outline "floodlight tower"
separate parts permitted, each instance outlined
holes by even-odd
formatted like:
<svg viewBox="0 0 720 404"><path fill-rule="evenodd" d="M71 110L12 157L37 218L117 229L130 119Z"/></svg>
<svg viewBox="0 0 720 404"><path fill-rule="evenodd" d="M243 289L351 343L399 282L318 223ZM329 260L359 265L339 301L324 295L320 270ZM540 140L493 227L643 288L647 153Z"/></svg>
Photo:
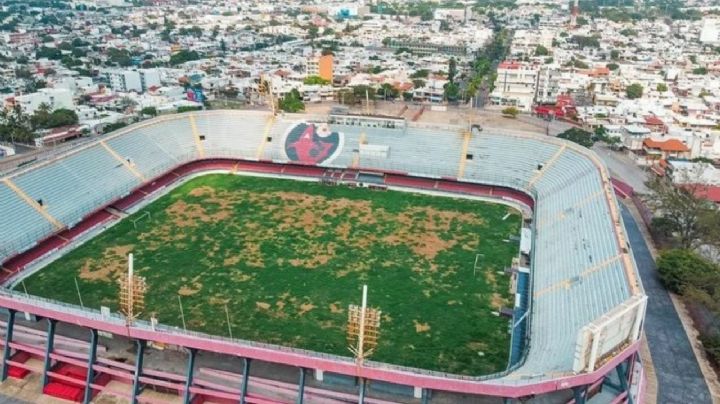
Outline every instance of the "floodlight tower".
<svg viewBox="0 0 720 404"><path fill-rule="evenodd" d="M362 366L364 359L372 355L378 343L381 311L375 308L367 308L367 285L363 285L362 302L362 306L353 305L349 305L347 337L349 345L349 350L355 355L357 366Z"/></svg>
<svg viewBox="0 0 720 404"><path fill-rule="evenodd" d="M138 276L134 274L134 265L133 254L128 254L128 272L118 280L120 288L119 293L119 300L120 310L125 316L127 324L130 325L142 314L142 310L144 310L145 296L147 289L145 277Z"/></svg>

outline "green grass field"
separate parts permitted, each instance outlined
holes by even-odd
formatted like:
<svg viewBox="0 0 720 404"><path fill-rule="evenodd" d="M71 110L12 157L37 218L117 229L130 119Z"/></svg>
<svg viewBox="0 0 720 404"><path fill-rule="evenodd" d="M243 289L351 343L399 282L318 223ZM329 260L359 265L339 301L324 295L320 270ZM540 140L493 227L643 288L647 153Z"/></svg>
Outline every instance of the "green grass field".
<svg viewBox="0 0 720 404"><path fill-rule="evenodd" d="M345 334L348 304L360 304L362 283L369 285L369 304L383 311L380 343L372 360L461 374L480 375L503 370L507 365L509 345L508 320L492 314L502 306L512 305L508 276L501 273L519 251L518 243L507 239L519 233L521 214L507 206L468 200L391 191L373 191L289 180L213 174L191 180L23 281L29 293L71 303L79 304L73 277L77 279L85 306L99 308L102 304L117 310L117 277L126 271L126 253L134 252L136 272L146 277L149 287L145 319L153 312L163 324L182 326L177 295L181 297L188 329L229 336L224 307L229 307L233 337L349 356ZM139 221L137 231L130 220L148 211L153 217ZM482 254L479 271L472 277L476 254Z"/></svg>

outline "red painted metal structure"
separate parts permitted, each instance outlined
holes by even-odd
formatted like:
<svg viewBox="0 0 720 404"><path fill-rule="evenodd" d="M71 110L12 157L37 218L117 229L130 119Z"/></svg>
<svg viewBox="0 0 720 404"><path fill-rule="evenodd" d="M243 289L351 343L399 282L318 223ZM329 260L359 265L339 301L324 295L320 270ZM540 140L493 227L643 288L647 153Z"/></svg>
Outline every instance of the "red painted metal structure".
<svg viewBox="0 0 720 404"><path fill-rule="evenodd" d="M30 313L40 318L51 319L93 330L106 332L136 340L157 342L196 350L205 351L293 366L304 369L317 369L328 372L426 389L509 398L519 398L569 389L579 386L588 387L603 381L606 375L624 363L634 362L640 341L631 344L593 372L574 375L560 375L517 382L457 376L372 364L360 368L351 360L265 346L258 346L196 334L129 326L123 323L105 321L77 310L64 310L61 306L41 305L31 298L25 299L21 296L0 294L0 307L13 311ZM93 212L72 228L64 230L40 242L32 248L5 261L0 279L4 283L38 259L66 246L85 232L115 218L104 209L110 206L120 210L125 210L152 196L152 194L190 175L210 171L248 172L288 176L321 178L329 168L275 163L270 161L253 161L230 159L205 159L183 164L137 188L129 194ZM450 178L439 179L416 177L400 172L385 173L385 183L390 186L439 191L509 200L533 209L535 202L531 196L511 188L463 182ZM140 382L183 391L186 379L181 376L152 371L143 373ZM95 372L121 379L132 378L128 365L99 358L92 366ZM236 391L224 391L204 386L199 382L189 385L188 390L197 396L210 397L226 400L236 400L240 397ZM88 370L87 359L66 352L54 351L47 356L57 361ZM10 341L10 348L37 356L43 355L42 349ZM248 395L247 402L274 402L266 398ZM65 376L51 371L52 378L63 380ZM92 383L91 388L96 391L102 390L103 386Z"/></svg>

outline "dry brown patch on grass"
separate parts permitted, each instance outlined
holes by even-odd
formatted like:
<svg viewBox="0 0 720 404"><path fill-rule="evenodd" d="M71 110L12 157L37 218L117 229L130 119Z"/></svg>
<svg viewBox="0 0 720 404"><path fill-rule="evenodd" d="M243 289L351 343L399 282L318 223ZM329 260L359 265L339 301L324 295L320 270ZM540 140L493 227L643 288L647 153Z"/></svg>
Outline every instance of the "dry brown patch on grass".
<svg viewBox="0 0 720 404"><path fill-rule="evenodd" d="M209 298L209 302L211 305L222 306L223 306L230 302L230 299L226 298L223 298L219 296L212 296Z"/></svg>
<svg viewBox="0 0 720 404"><path fill-rule="evenodd" d="M499 310L502 308L505 303L505 299L498 293L493 293L491 296L491 306L496 309Z"/></svg>
<svg viewBox="0 0 720 404"><path fill-rule="evenodd" d="M108 248L104 251L101 259L97 260L91 258L86 260L80 270L79 276L81 279L94 281L96 280L109 281L124 273L127 267L127 256L133 249L135 245L124 245Z"/></svg>
<svg viewBox="0 0 720 404"><path fill-rule="evenodd" d="M336 245L332 243L323 244L319 243L315 243L304 249L304 253L310 255L308 258L295 258L288 261L293 267L316 268L327 263L336 256Z"/></svg>
<svg viewBox="0 0 720 404"><path fill-rule="evenodd" d="M436 233L411 234L407 233L396 233L385 237L384 236L383 241L393 246L402 245L408 245L414 253L423 257L429 260L433 260L441 252L447 249L451 248L457 244L457 240L444 240Z"/></svg>
<svg viewBox="0 0 720 404"><path fill-rule="evenodd" d="M351 226L348 222L344 222L342 223L336 227L335 231L339 239L343 241L348 241L351 230Z"/></svg>
<svg viewBox="0 0 720 404"><path fill-rule="evenodd" d="M246 282L254 278L254 276L242 273L239 274L231 276L233 280L237 282Z"/></svg>
<svg viewBox="0 0 720 404"><path fill-rule="evenodd" d="M311 303L304 303L300 305L300 309L298 313L299 316L302 316L308 312L317 307Z"/></svg>
<svg viewBox="0 0 720 404"><path fill-rule="evenodd" d="M195 294L199 292L202 288L202 284L198 282L194 282L190 285L184 285L179 289L178 294L182 296L190 296Z"/></svg>
<svg viewBox="0 0 720 404"><path fill-rule="evenodd" d="M197 226L201 223L210 223L217 222L228 219L232 214L229 201L221 200L219 202L220 207L213 213L208 213L204 206L197 204L189 204L182 200L178 200L172 204L165 210L171 218L174 224L180 227L192 227ZM210 202L216 200L207 200Z"/></svg>
<svg viewBox="0 0 720 404"><path fill-rule="evenodd" d="M425 323L421 323L417 320L413 320L414 325L415 327L416 333L423 333L427 332L431 329L430 325L426 322Z"/></svg>
<svg viewBox="0 0 720 404"><path fill-rule="evenodd" d="M210 196L215 195L216 191L215 189L209 186L203 186L196 188L189 192L189 195L195 197Z"/></svg>
<svg viewBox="0 0 720 404"><path fill-rule="evenodd" d="M487 284L492 286L497 285L497 280L495 272L490 268L486 268L484 269L484 273L485 279Z"/></svg>
<svg viewBox="0 0 720 404"><path fill-rule="evenodd" d="M232 256L224 259L223 264L223 265L227 267L236 265L238 263L241 261L241 257L236 255L237 256Z"/></svg>
<svg viewBox="0 0 720 404"><path fill-rule="evenodd" d="M335 303L331 303L329 306L331 313L339 314L344 312L344 309L341 308L339 304L341 303L339 302L333 302Z"/></svg>
<svg viewBox="0 0 720 404"><path fill-rule="evenodd" d="M466 344L467 348L474 351L479 352L484 352L487 348L487 344L482 342L475 341L471 341Z"/></svg>
<svg viewBox="0 0 720 404"><path fill-rule="evenodd" d="M270 309L271 305L269 303L263 302L256 302L256 307L257 309L266 310Z"/></svg>

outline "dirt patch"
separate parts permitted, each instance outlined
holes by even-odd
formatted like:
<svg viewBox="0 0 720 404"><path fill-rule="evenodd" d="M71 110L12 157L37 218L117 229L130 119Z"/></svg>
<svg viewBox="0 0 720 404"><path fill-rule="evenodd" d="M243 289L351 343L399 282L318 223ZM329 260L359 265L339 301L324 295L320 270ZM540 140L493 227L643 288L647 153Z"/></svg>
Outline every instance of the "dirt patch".
<svg viewBox="0 0 720 404"><path fill-rule="evenodd" d="M299 316L302 316L308 312L316 308L316 306L310 303L304 303L300 305L300 309L298 313Z"/></svg>
<svg viewBox="0 0 720 404"><path fill-rule="evenodd" d="M491 306L497 310L500 310L503 306L505 304L505 300L501 295L497 293L493 293L491 297Z"/></svg>
<svg viewBox="0 0 720 404"><path fill-rule="evenodd" d="M339 314L344 312L344 308L343 310L339 305L339 302L333 302L335 303L331 303L329 306L331 313Z"/></svg>
<svg viewBox="0 0 720 404"><path fill-rule="evenodd" d="M486 279L487 284L493 286L497 285L497 281L495 272L490 268L485 268L484 271L485 281Z"/></svg>
<svg viewBox="0 0 720 404"><path fill-rule="evenodd" d="M225 258L223 262L223 265L227 267L236 265L238 263L241 261L241 257L239 256L234 256L226 258Z"/></svg>
<svg viewBox="0 0 720 404"><path fill-rule="evenodd" d="M116 278L125 272L127 268L127 256L133 249L135 245L124 245L122 246L112 247L105 250L101 259L87 259L84 263L80 270L79 276L81 279L93 281L110 281Z"/></svg>
<svg viewBox="0 0 720 404"><path fill-rule="evenodd" d="M263 302L256 302L256 307L257 309L266 310L270 309L271 305L269 303Z"/></svg>
<svg viewBox="0 0 720 404"><path fill-rule="evenodd" d="M409 233L398 233L385 237L383 241L393 246L402 245L409 245L413 252L429 260L435 259L438 253L453 247L458 242L455 240L444 240L436 233L413 234Z"/></svg>
<svg viewBox="0 0 720 404"><path fill-rule="evenodd" d="M478 352L485 352L487 349L487 344L482 342L474 341L470 342L469 342L465 345L469 348L468 349Z"/></svg>
<svg viewBox="0 0 720 404"><path fill-rule="evenodd" d="M196 188L189 192L189 195L195 197L210 196L214 196L216 191L215 190L215 189L209 186L202 186L197 188Z"/></svg>
<svg viewBox="0 0 720 404"><path fill-rule="evenodd" d="M195 204L189 204L182 200L178 200L165 209L175 225L182 228L187 227L196 227L203 223L213 223L228 219L232 215L228 201L223 201L217 211L210 213L203 205Z"/></svg>
<svg viewBox="0 0 720 404"><path fill-rule="evenodd" d="M182 296L190 296L195 294L199 292L202 288L202 284L201 284L197 282L193 282L191 286L185 285L183 286L179 289L178 294Z"/></svg>
<svg viewBox="0 0 720 404"><path fill-rule="evenodd" d="M430 325L426 322L425 323L421 323L417 320L413 320L414 325L415 327L416 333L423 333L427 332L431 329Z"/></svg>

